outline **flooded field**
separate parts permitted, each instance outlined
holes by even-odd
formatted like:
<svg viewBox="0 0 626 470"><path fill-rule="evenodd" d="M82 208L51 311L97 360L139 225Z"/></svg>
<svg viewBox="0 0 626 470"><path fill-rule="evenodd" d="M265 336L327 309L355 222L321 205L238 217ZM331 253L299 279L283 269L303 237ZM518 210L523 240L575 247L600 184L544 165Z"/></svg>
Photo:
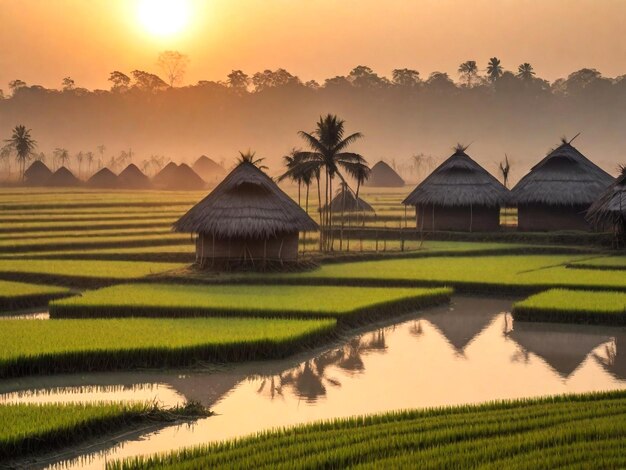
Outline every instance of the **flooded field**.
<svg viewBox="0 0 626 470"><path fill-rule="evenodd" d="M197 421L194 425L172 426L134 434L90 447L80 447L49 460L40 460L41 467L49 464L61 468L102 468L107 460L164 451L244 435L271 428L325 419L408 408L419 408L554 394L626 388L626 329L567 325L537 324L514 325L509 312L512 301L456 296L452 304L403 318L396 324L364 330L340 343L287 360L245 364L199 371L141 371L24 378L4 381L0 384L0 403L65 402L155 400L169 406L189 400L197 400L210 407L217 415Z"/></svg>

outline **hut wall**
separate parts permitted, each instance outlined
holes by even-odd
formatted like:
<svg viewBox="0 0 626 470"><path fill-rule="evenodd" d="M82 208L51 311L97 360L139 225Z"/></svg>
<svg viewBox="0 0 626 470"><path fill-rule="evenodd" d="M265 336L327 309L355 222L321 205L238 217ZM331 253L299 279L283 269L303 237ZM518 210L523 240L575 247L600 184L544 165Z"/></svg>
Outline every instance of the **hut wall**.
<svg viewBox="0 0 626 470"><path fill-rule="evenodd" d="M498 231L500 228L500 207L474 206L472 207L468 206L448 207L428 205L418 205L416 208L416 224L418 230L433 231L465 231L481 232Z"/></svg>
<svg viewBox="0 0 626 470"><path fill-rule="evenodd" d="M557 206L536 204L518 206L518 231L544 231L577 230L588 231L592 228L585 219L586 206Z"/></svg>
<svg viewBox="0 0 626 470"><path fill-rule="evenodd" d="M204 258L205 262L214 262L218 263L233 260L247 260L260 261L266 260L297 261L299 232L282 234L268 239L248 238L239 237L235 238L214 238L208 234L199 234L196 243L196 254L199 259Z"/></svg>

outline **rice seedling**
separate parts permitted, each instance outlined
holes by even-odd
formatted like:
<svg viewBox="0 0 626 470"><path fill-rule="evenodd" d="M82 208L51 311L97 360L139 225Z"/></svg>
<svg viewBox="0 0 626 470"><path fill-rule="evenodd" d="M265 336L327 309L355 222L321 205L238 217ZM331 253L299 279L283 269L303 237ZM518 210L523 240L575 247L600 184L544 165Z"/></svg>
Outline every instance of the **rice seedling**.
<svg viewBox="0 0 626 470"><path fill-rule="evenodd" d="M50 300L64 297L70 295L70 290L66 288L46 285L41 285L13 282L0 280L0 311L5 310L5 311L47 304Z"/></svg>
<svg viewBox="0 0 626 470"><path fill-rule="evenodd" d="M13 459L75 444L90 438L122 430L141 423L166 423L181 420L189 420L208 415L209 411L196 404L167 409L163 408L153 403L95 403L89 404L0 404L0 460Z"/></svg>
<svg viewBox="0 0 626 470"><path fill-rule="evenodd" d="M30 238L8 239L0 240L0 253L14 252L43 251L47 251L59 249L96 248L128 247L139 246L178 244L189 241L189 237L182 235L169 233L156 233L152 232L151 234L114 236L109 233L98 236L92 236L82 237L73 235L69 236L61 236L57 234L48 238Z"/></svg>
<svg viewBox="0 0 626 470"><path fill-rule="evenodd" d="M55 318L135 317L246 316L309 318L332 317L344 322L353 322L358 319L387 316L449 301L453 290L444 288L375 288L279 285L275 286L199 285L152 284L125 284L88 292L83 295L53 302L50 306L50 316Z"/></svg>
<svg viewBox="0 0 626 470"><path fill-rule="evenodd" d="M187 468L354 468L552 468L565 466L619 468L626 465L624 446L626 439L626 392L614 392L520 400L412 411L405 411L335 420L269 431L245 438L201 446L153 456L142 456L107 463L108 470L120 470L160 468L180 469Z"/></svg>
<svg viewBox="0 0 626 470"><path fill-rule="evenodd" d="M586 269L609 270L626 270L626 256L605 256L582 261L575 262L567 265L569 268L578 269Z"/></svg>
<svg viewBox="0 0 626 470"><path fill-rule="evenodd" d="M513 307L513 316L516 321L557 322L619 325L626 325L626 292L596 292L581 290L552 289L532 296L523 301L515 303Z"/></svg>
<svg viewBox="0 0 626 470"><path fill-rule="evenodd" d="M3 320L0 330L0 378L16 376L102 370L119 370L140 367L171 367L192 365L200 361L226 362L265 359L282 357L318 342L332 334L336 324L335 319L300 320L248 318L213 318L174 319L105 319L37 321Z"/></svg>

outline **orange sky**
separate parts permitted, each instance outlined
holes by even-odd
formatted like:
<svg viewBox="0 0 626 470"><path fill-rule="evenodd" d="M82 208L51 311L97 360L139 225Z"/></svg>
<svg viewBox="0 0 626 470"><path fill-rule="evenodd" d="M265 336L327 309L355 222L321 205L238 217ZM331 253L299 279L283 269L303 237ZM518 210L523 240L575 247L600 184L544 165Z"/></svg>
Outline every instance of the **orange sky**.
<svg viewBox="0 0 626 470"><path fill-rule="evenodd" d="M394 67L416 68L424 76L435 70L446 71L455 77L458 63L474 58L483 69L489 57L498 56L506 68L515 69L520 62L531 61L540 77L555 79L585 66L597 68L608 77L626 73L626 0L234 0L189 0L194 16L185 32L168 38L158 38L146 32L136 18L137 0L0 0L0 89L7 91L7 82L15 78L50 87L59 87L62 78L69 75L81 86L89 88L108 88L108 73L116 69L128 73L136 68L157 72L156 57L161 50L175 49L188 54L191 60L185 83L194 83L200 79L221 80L231 69L242 69L249 73L265 69L283 67L305 80L324 78L346 73L356 64L368 65L387 76Z"/></svg>

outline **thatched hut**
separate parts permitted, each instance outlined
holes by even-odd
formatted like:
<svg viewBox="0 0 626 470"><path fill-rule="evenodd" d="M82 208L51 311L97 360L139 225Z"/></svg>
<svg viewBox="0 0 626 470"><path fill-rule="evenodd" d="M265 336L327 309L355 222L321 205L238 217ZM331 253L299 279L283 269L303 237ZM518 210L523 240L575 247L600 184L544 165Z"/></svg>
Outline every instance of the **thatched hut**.
<svg viewBox="0 0 626 470"><path fill-rule="evenodd" d="M46 182L46 186L63 187L73 187L81 185L81 181L73 175L73 173L65 167L63 166L51 175Z"/></svg>
<svg viewBox="0 0 626 470"><path fill-rule="evenodd" d="M511 191L511 203L518 206L518 230L525 231L588 230L592 227L585 219L586 212L594 201L596 201L613 181L611 176L588 159L567 141L563 140L561 145L536 164L527 175L523 177Z"/></svg>
<svg viewBox="0 0 626 470"><path fill-rule="evenodd" d="M198 175L186 164L177 165L173 162L169 162L151 181L156 189L169 190L196 190L203 189L206 185L205 181Z"/></svg>
<svg viewBox="0 0 626 470"><path fill-rule="evenodd" d="M150 179L135 165L131 163L118 175L118 180L120 188L127 189L149 189L151 185Z"/></svg>
<svg viewBox="0 0 626 470"><path fill-rule="evenodd" d="M615 235L615 241L617 245L626 245L626 166L624 166L619 177L609 187L591 206L587 212L587 220L592 226L598 230L611 230Z"/></svg>
<svg viewBox="0 0 626 470"><path fill-rule="evenodd" d="M403 187L405 183L398 173L386 163L381 160L373 166L369 177L363 184L369 187Z"/></svg>
<svg viewBox="0 0 626 470"><path fill-rule="evenodd" d="M28 186L44 186L53 173L43 162L38 160L38 161L33 162L25 172L24 175L24 184Z"/></svg>
<svg viewBox="0 0 626 470"><path fill-rule="evenodd" d="M332 212L337 213L368 212L375 212L374 208L360 197L357 198L355 194L349 189L342 185L342 186L337 192L335 196L330 203L330 208Z"/></svg>
<svg viewBox="0 0 626 470"><path fill-rule="evenodd" d="M100 170L90 177L86 182L87 186L94 188L111 189L117 188L119 185L118 176L113 173L112 171L105 167Z"/></svg>
<svg viewBox="0 0 626 470"><path fill-rule="evenodd" d="M206 182L213 185L221 181L226 174L226 170L220 165L213 160L203 154L202 156L197 159L192 166L192 169Z"/></svg>
<svg viewBox="0 0 626 470"><path fill-rule="evenodd" d="M414 190L402 203L416 207L416 226L418 230L433 231L497 231L500 226L500 209L508 200L508 191L499 181L465 153L466 148L458 145L454 154L438 167L422 182Z"/></svg>
<svg viewBox="0 0 626 470"><path fill-rule="evenodd" d="M273 180L253 164L247 161L242 161L210 194L191 209L174 224L174 231L198 234L196 245L196 255L200 265L225 266L236 264L265 264L269 262L289 262L297 260L299 231L318 231L318 225L288 196L279 188Z"/></svg>

